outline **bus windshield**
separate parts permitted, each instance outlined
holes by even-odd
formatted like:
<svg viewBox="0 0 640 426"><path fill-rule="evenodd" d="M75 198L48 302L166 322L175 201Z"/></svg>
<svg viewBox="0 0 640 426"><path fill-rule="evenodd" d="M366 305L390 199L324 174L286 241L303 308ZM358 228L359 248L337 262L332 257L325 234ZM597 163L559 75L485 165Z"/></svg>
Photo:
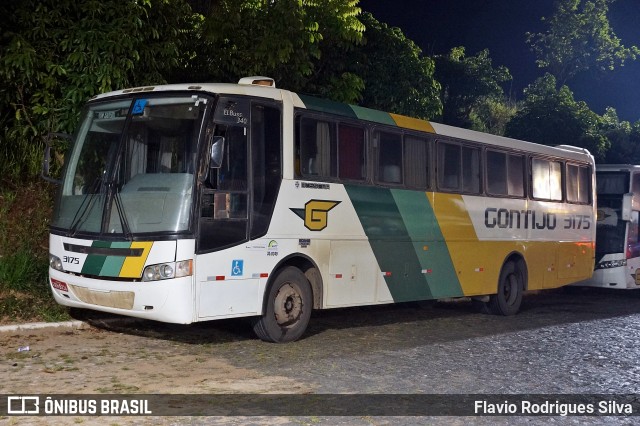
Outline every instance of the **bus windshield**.
<svg viewBox="0 0 640 426"><path fill-rule="evenodd" d="M74 144L65 159L66 166L53 217L52 227L69 233L123 234L181 232L189 230L198 138L202 128L207 99L195 97L149 97L93 103L85 108Z"/></svg>

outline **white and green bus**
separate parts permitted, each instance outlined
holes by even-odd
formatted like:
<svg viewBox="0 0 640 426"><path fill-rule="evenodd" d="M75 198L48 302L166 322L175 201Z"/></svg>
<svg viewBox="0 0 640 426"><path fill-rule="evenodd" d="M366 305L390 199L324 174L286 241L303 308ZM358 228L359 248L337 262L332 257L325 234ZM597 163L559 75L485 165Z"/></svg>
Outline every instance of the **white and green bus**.
<svg viewBox="0 0 640 426"><path fill-rule="evenodd" d="M585 286L618 289L635 289L640 288L640 236L639 232L640 212L640 165L607 165L597 164L596 168L597 196L596 249L596 258L594 276L578 285Z"/></svg>
<svg viewBox="0 0 640 426"><path fill-rule="evenodd" d="M312 310L443 298L470 297L480 300L490 312L511 316L518 311L524 291L563 286L590 277L593 271L595 230L594 162L588 151L570 146L550 147L315 98L277 89L270 78L251 77L234 84L172 85L134 88L98 95L87 103L65 163L51 225L49 283L58 304L180 324L226 318L253 317L255 334L267 341L281 342L297 340L306 329Z"/></svg>

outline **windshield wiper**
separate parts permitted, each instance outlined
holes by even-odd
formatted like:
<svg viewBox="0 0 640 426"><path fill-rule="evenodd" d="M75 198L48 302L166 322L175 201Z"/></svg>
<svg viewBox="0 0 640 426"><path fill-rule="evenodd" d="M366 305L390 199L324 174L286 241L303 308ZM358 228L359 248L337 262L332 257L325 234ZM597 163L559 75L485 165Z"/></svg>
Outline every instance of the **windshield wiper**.
<svg viewBox="0 0 640 426"><path fill-rule="evenodd" d="M123 233L127 239L131 240L133 239L131 231L125 214L124 205L121 196L119 192L115 187L115 183L113 183L110 185L114 195L114 200L122 229Z"/></svg>
<svg viewBox="0 0 640 426"><path fill-rule="evenodd" d="M69 232L69 236L73 237L77 233L79 226L85 222L88 217L88 213L90 212L93 207L95 203L96 194L98 194L103 181L102 176L96 178L92 187L90 193L85 194L81 203L72 220Z"/></svg>

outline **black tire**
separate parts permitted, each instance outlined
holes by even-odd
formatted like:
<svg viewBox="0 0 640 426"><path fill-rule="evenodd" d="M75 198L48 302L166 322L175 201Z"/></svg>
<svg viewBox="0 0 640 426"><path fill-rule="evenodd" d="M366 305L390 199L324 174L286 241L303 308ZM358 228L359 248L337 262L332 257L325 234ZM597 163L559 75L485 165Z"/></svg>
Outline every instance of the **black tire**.
<svg viewBox="0 0 640 426"><path fill-rule="evenodd" d="M298 269L294 267L285 267L276 273L266 293L264 314L253 321L253 330L260 339L269 342L282 343L294 341L300 338L305 331L308 324L313 306L313 296L310 284L305 275Z"/></svg>
<svg viewBox="0 0 640 426"><path fill-rule="evenodd" d="M523 295L525 278L522 270L519 265L512 261L508 261L502 268L499 279L497 292L495 295L491 295L489 301L486 306L490 314L508 316L516 314L519 310L522 300Z"/></svg>

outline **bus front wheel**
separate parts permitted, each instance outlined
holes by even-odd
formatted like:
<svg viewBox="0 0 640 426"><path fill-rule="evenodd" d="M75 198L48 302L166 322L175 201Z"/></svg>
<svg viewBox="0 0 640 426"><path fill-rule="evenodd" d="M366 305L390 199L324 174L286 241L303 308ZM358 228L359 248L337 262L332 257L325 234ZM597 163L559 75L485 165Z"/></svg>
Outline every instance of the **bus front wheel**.
<svg viewBox="0 0 640 426"><path fill-rule="evenodd" d="M487 306L489 312L496 315L503 315L507 316L516 314L520 307L522 300L524 288L524 277L523 272L518 264L512 261L508 261L502 268L499 279L497 293L490 296Z"/></svg>
<svg viewBox="0 0 640 426"><path fill-rule="evenodd" d="M265 341L280 343L295 341L300 338L305 331L309 321L313 305L313 297L310 283L306 277L297 267L287 267L277 272L270 285L266 294L265 306L263 315L255 320L253 324L253 330L259 338Z"/></svg>

